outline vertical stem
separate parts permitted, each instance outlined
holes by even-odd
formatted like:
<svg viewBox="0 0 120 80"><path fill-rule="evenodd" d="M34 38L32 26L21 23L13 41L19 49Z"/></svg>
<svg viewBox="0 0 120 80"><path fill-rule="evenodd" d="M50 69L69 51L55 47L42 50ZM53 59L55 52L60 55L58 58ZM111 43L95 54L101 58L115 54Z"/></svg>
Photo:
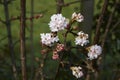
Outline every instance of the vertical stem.
<svg viewBox="0 0 120 80"><path fill-rule="evenodd" d="M108 4L108 0L105 0L102 7L101 13L98 19L98 21L96 27L96 31L94 39L93 44L95 44L99 43L100 33L100 28L102 24L104 15L107 9ZM94 79L97 80L98 80L98 79L99 75L98 77L99 73L97 69L99 68L96 68L96 70L94 74ZM96 63L100 60L98 58L96 62L94 59L93 64L97 66L99 65Z"/></svg>
<svg viewBox="0 0 120 80"><path fill-rule="evenodd" d="M95 44L99 42L100 30L100 28L102 24L104 15L106 11L108 4L108 0L104 0L104 4L103 4L100 16L97 23L95 36L94 38L94 42L93 43Z"/></svg>
<svg viewBox="0 0 120 80"><path fill-rule="evenodd" d="M45 62L45 60L48 54L43 54L40 65L35 75L35 79L33 80L39 80L37 79L44 80L45 80L44 73L43 74L43 69ZM40 76L39 77L39 75L40 75Z"/></svg>
<svg viewBox="0 0 120 80"><path fill-rule="evenodd" d="M7 30L8 43L9 47L10 54L11 56L12 68L14 79L15 80L17 80L17 74L16 65L14 52L13 40L12 42L13 38L12 40L11 27L11 23L9 19L9 13L7 0L4 0L4 4L3 2L4 7L5 17L6 22L5 22Z"/></svg>
<svg viewBox="0 0 120 80"><path fill-rule="evenodd" d="M90 80L90 75L91 74L87 73L86 78L85 80Z"/></svg>
<svg viewBox="0 0 120 80"><path fill-rule="evenodd" d="M111 24L113 16L114 15L117 4L117 2L116 2L113 8L109 18L108 21L105 31L104 36L102 42L102 48L104 48L105 41L109 30L109 28ZM116 0L116 1L117 1L118 0Z"/></svg>
<svg viewBox="0 0 120 80"><path fill-rule="evenodd" d="M34 47L33 42L33 20L32 16L33 18L34 8L34 0L31 0L31 16L30 27L31 25L30 30L30 34L31 46L31 80L33 79L34 67L34 52L33 54L34 50L32 49L34 49L33 45Z"/></svg>
<svg viewBox="0 0 120 80"><path fill-rule="evenodd" d="M20 47L21 55L21 59L22 73L22 80L27 80L26 67L26 60L25 47L25 16L26 18L25 14L26 8L25 10L26 6L25 8L26 2L26 0L21 0L20 4L21 8L21 12L20 25Z"/></svg>
<svg viewBox="0 0 120 80"><path fill-rule="evenodd" d="M62 11L62 5L60 4L64 4L64 0L55 0L57 1L56 4L57 2L57 7L56 11L57 13L61 13Z"/></svg>

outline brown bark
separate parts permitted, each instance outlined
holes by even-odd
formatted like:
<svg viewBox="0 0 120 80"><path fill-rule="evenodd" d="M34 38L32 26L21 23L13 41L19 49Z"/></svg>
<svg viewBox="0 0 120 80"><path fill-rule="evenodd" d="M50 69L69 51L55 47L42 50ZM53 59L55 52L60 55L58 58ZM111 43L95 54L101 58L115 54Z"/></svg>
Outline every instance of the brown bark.
<svg viewBox="0 0 120 80"><path fill-rule="evenodd" d="M104 35L102 42L102 48L104 48L105 41L109 30L110 28L110 24L111 26L112 21L115 11L117 4L117 2L116 2L113 8L109 18L108 21L108 23L107 23ZM117 1L118 0L116 0L116 1Z"/></svg>
<svg viewBox="0 0 120 80"><path fill-rule="evenodd" d="M108 0L105 0L102 8L100 16L97 23L95 36L94 38L94 42L93 43L95 44L99 42L100 30L100 28L102 24L104 15L106 11L108 4Z"/></svg>
<svg viewBox="0 0 120 80"><path fill-rule="evenodd" d="M35 79L33 80L40 80L38 79L42 80L45 80L45 76L43 72L44 64L45 64L45 60L48 54L43 54L42 59L40 59L40 65L36 72L35 77ZM39 75L40 75L40 76L39 77Z"/></svg>
<svg viewBox="0 0 120 80"><path fill-rule="evenodd" d="M59 4L64 4L64 0L56 0L57 6L56 12L59 13L63 12L62 11L62 8L63 6Z"/></svg>
<svg viewBox="0 0 120 80"><path fill-rule="evenodd" d="M20 25L20 44L21 58L21 62L22 76L22 80L27 80L26 67L26 59L25 46L25 16L26 18L25 13L26 9L25 4L26 6L26 0L21 0L20 3L21 8L21 12Z"/></svg>

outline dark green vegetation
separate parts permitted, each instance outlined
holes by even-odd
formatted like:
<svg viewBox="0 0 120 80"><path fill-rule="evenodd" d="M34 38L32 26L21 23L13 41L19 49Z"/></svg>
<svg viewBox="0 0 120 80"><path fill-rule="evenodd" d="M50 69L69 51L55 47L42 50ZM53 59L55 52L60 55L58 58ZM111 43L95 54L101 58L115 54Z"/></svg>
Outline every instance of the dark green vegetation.
<svg viewBox="0 0 120 80"><path fill-rule="evenodd" d="M34 63L31 63L31 59L30 54L31 50L30 45L30 21L28 18L26 21L26 43L27 69L28 79L32 78L31 77L31 64L34 64L34 74L38 68L40 65L40 64L39 60L42 58L40 52L41 48L40 41L40 33L43 33L50 32L48 25L48 24L50 20L50 16L55 13L56 13L56 4L55 0L34 0L34 15L38 15L42 13L43 17L36 19L38 18L34 18L34 28L33 32L34 48L34 54L35 58ZM99 80L116 80L120 79L120 33L120 2L118 2L114 15L113 15L108 34L106 38L104 49L103 59L101 60L99 68L100 68ZM13 78L11 66L11 61L8 46L8 40L7 36L6 27L1 21L0 24L0 80L13 80ZM20 21L18 20L13 20L11 21L11 25L14 47L15 55L15 59L17 67L18 75L19 80L21 80L21 72L20 53L20 41L19 43L20 37ZM50 79L54 78L56 71L58 64L57 66L57 61L51 59L52 54L50 52L45 61L43 72L45 74L46 78L46 80L50 80ZM101 44L104 34L104 33L106 29L106 25L109 23L108 20L112 11L115 1L111 0L109 0L108 6L104 16L100 31L100 37L99 44ZM97 23L97 19L98 19L101 13L101 10L103 3L104 0L96 0L94 10L94 23L92 27L92 37L91 42L93 42L93 39L96 28ZM14 0L9 4L9 8L10 18L20 16L20 1L18 0ZM65 68L61 68L59 73L58 76L57 80L76 80L76 79L72 74L69 68L69 66L65 66ZM62 12L65 17L67 18L71 18L71 14L76 11L77 12L79 12L80 9L81 11L80 2L76 3L66 7L64 7ZM79 51L77 54L76 51L76 50L71 51L76 54L74 54L69 55L65 58L73 62L78 64L79 61L77 61L75 56L79 56ZM26 9L26 17L28 17L29 18L31 13L30 12L31 5L30 0L27 0ZM4 8L2 4L0 4L0 20L5 20L5 17ZM71 35L69 38L68 36L68 41L69 41L73 42L74 40ZM70 1L71 0L65 0L66 3ZM67 45L73 45L73 43L71 43ZM77 58L84 57L80 55L81 56ZM90 79L93 80L95 79Z"/></svg>

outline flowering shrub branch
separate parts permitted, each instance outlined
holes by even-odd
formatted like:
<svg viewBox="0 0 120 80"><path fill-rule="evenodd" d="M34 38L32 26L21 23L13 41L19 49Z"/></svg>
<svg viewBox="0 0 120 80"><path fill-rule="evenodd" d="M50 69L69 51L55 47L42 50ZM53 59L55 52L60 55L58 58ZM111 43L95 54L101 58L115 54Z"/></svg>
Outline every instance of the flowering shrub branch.
<svg viewBox="0 0 120 80"><path fill-rule="evenodd" d="M68 54L69 54L69 50L74 48L80 50L83 54L84 56L85 54L85 59L80 58L82 59L80 61L84 62L86 64L86 68L91 71L94 72L94 70L92 66L91 62L93 59L97 59L102 52L102 50L101 46L100 46L96 44L89 46L88 44L89 42L88 37L90 36L82 31L77 32L79 33L73 32L73 26L72 28L73 23L78 22L82 22L84 19L83 15L80 13L77 14L75 11L72 15L71 19L70 20L62 16L64 15L60 14L54 14L51 16L51 20L48 25L49 25L49 27L51 31L50 33L42 33L40 34L41 38L41 42L43 46L49 47L50 51L52 51L53 54L52 57L53 60L59 60L59 63L65 64L62 62L64 62L63 59L63 55ZM82 64L77 64L77 67L76 64L73 65L75 66L70 66L70 70L72 70L72 74L77 78L81 78L84 74L84 70L82 69L84 69ZM76 46L75 47L69 46L67 44L67 38L69 32L70 34L74 35L75 39L74 43L75 43ZM61 43L61 42L58 35L57 34L59 31L64 30L66 29L66 31L63 36L64 38L64 43ZM46 50L49 51L44 49L42 50L42 54L46 54ZM57 72L58 74L59 70L60 65L59 64L55 78L56 76L57 78Z"/></svg>

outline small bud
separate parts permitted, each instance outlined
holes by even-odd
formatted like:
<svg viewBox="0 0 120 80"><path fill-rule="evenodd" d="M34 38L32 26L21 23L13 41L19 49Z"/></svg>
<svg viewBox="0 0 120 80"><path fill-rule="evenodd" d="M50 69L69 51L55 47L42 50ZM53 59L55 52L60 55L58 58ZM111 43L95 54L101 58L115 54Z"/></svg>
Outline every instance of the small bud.
<svg viewBox="0 0 120 80"><path fill-rule="evenodd" d="M59 55L57 54L55 55L54 56L53 54L52 59L55 60L59 59Z"/></svg>
<svg viewBox="0 0 120 80"><path fill-rule="evenodd" d="M57 52L63 51L65 48L64 44L57 44L56 51L57 49Z"/></svg>
<svg viewBox="0 0 120 80"><path fill-rule="evenodd" d="M57 51L55 50L54 49L52 59L56 60L59 59L59 56Z"/></svg>
<svg viewBox="0 0 120 80"><path fill-rule="evenodd" d="M42 51L41 49L41 54L44 54L48 52L46 51L48 50L44 49Z"/></svg>
<svg viewBox="0 0 120 80"><path fill-rule="evenodd" d="M73 30L78 30L78 27L77 26L73 26Z"/></svg>
<svg viewBox="0 0 120 80"><path fill-rule="evenodd" d="M41 60L37 57L35 57L35 61L39 62Z"/></svg>

